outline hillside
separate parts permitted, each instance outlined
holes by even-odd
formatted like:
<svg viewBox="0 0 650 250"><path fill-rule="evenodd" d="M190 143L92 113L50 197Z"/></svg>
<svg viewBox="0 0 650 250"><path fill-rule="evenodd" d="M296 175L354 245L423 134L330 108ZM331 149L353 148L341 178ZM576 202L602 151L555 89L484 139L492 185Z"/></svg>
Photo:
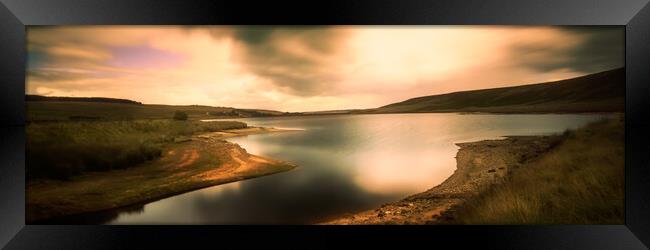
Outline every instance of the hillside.
<svg viewBox="0 0 650 250"><path fill-rule="evenodd" d="M625 68L616 69L559 81L518 86L458 92L413 98L402 102L391 104L375 109L364 110L356 113L408 113L431 112L483 112L506 113L561 113L584 112L624 112L625 102Z"/></svg>
<svg viewBox="0 0 650 250"><path fill-rule="evenodd" d="M26 100L27 116L27 122L42 121L89 120L124 120L147 119L171 119L175 111L182 111L187 113L190 119L205 119L228 118L255 117L275 116L284 114L284 112L267 110L245 109L241 109L226 107L218 107L194 105L171 105L141 104L137 102L128 100L107 98L63 98L63 99L47 97L37 98L27 96Z"/></svg>
<svg viewBox="0 0 650 250"><path fill-rule="evenodd" d="M101 97L60 97L52 96L30 95L26 95L26 101L32 101L55 102L88 102L111 103L117 103L134 104L141 105L142 103L126 99L109 98Z"/></svg>
<svg viewBox="0 0 650 250"><path fill-rule="evenodd" d="M625 67L607 71L559 81L509 87L466 91L419 97L373 109L357 110L337 110L313 112L285 112L256 109L245 109L192 105L165 105L143 104L131 100L96 97L83 98L79 97L51 97L26 95L27 121L90 120L170 119L175 111L182 111L188 113L190 119L203 119L282 116L349 114L453 112L523 113L570 113L593 112L624 112L625 104Z"/></svg>

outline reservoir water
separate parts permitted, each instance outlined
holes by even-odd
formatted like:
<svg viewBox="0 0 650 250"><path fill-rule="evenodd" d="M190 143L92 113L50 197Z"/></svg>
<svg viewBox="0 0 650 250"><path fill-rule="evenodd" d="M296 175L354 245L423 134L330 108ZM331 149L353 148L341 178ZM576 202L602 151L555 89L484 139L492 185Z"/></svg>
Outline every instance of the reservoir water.
<svg viewBox="0 0 650 250"><path fill-rule="evenodd" d="M560 133L567 129L576 128L611 114L539 114L533 115L451 114L392 114L370 115L340 115L239 119L253 126L303 129L298 131L253 135L227 139L240 145L250 153L291 162L300 166L291 171L207 188L156 201L128 210L118 211L104 219L104 223L113 224L301 224L317 222L335 216L375 208L385 203L398 200L408 195L424 191L440 183L450 176L456 168L455 158L458 148L455 143L499 138L510 135L538 135Z"/></svg>

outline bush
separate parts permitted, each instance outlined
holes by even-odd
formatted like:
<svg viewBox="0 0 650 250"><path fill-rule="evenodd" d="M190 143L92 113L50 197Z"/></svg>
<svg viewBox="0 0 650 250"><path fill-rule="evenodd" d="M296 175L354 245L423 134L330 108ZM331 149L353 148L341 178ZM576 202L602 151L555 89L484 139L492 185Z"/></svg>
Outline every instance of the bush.
<svg viewBox="0 0 650 250"><path fill-rule="evenodd" d="M188 118L188 117L187 113L180 111L176 111L173 117L174 120L187 120Z"/></svg>

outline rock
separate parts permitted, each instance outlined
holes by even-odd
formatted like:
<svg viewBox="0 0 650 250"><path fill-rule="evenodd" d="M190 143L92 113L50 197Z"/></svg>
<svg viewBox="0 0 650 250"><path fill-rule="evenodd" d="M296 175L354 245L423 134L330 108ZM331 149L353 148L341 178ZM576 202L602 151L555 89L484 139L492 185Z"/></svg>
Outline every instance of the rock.
<svg viewBox="0 0 650 250"><path fill-rule="evenodd" d="M377 215L379 217L384 217L385 215L384 211L379 211Z"/></svg>
<svg viewBox="0 0 650 250"><path fill-rule="evenodd" d="M486 172L491 173L493 173L497 171L495 169L491 169Z"/></svg>

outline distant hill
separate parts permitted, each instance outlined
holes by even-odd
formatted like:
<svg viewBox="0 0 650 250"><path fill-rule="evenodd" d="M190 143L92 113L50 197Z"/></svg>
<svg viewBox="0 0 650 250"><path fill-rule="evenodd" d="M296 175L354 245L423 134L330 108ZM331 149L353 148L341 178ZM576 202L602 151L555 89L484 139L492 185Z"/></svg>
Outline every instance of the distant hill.
<svg viewBox="0 0 650 250"><path fill-rule="evenodd" d="M482 112L505 113L557 113L590 112L624 112L625 102L625 68L616 69L564 80L519 86L467 91L413 98L402 102L387 105L379 108L360 111L355 113L408 113L431 112Z"/></svg>
<svg viewBox="0 0 650 250"><path fill-rule="evenodd" d="M253 117L351 114L394 113L470 112L503 113L571 113L594 112L625 112L625 67L612 70L559 81L518 86L457 92L445 94L419 97L373 109L337 110L310 112L284 112L269 110L191 105L165 105L143 104L132 100L97 97L49 97L33 95L26 95L27 121L96 120L161 119L170 119L176 110L188 113L190 119L232 118Z"/></svg>
<svg viewBox="0 0 650 250"><path fill-rule="evenodd" d="M51 96L31 95L26 95L26 101L41 101L64 102L92 102L113 103L117 103L136 104L141 105L142 103L126 99L109 98L101 97L55 97Z"/></svg>
<svg viewBox="0 0 650 250"><path fill-rule="evenodd" d="M241 109L226 107L218 107L195 105L171 105L143 104L139 102L123 99L96 97L48 97L42 96L26 95L27 122L50 121L104 120L160 119L171 119L176 111L181 111L187 113L190 119L210 119L233 118L262 117L284 115L284 112L269 110L247 109Z"/></svg>

